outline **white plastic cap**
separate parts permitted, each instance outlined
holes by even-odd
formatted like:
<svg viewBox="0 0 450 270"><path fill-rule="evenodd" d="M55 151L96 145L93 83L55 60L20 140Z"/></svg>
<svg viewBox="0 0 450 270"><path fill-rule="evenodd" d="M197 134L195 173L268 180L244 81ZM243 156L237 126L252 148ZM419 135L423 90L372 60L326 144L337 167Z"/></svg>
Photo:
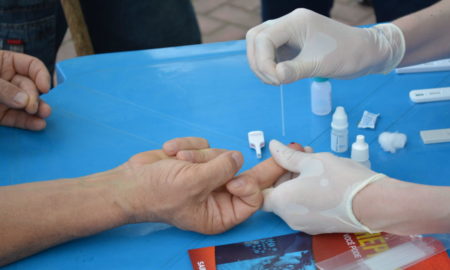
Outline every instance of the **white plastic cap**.
<svg viewBox="0 0 450 270"><path fill-rule="evenodd" d="M356 161L359 162L364 162L368 160L369 160L369 147L367 143L365 141L365 137L362 135L357 135L356 140L352 145L351 154L351 159Z"/></svg>
<svg viewBox="0 0 450 270"><path fill-rule="evenodd" d="M343 106L338 106L335 111L332 117L332 122L331 124L332 128L341 129L349 128L348 127L348 122L347 115Z"/></svg>
<svg viewBox="0 0 450 270"><path fill-rule="evenodd" d="M265 145L264 135L263 131L252 131L248 133L248 137L249 143L250 148L251 148L255 149L257 158L259 159L262 158L261 147L262 149Z"/></svg>

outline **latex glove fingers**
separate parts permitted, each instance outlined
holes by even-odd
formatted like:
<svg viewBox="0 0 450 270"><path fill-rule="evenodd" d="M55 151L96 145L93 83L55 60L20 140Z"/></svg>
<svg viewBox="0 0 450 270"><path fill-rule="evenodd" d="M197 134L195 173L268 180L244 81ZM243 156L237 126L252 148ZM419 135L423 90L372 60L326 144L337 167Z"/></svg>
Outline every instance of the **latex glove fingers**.
<svg viewBox="0 0 450 270"><path fill-rule="evenodd" d="M270 28L275 24L277 20L269 20L253 28L248 31L246 37L247 57L251 68L259 78L268 84L279 85L279 81L276 76L275 67L276 63L275 54L276 49L275 45L272 41L270 36L266 35L260 35L260 33L265 31Z"/></svg>
<svg viewBox="0 0 450 270"><path fill-rule="evenodd" d="M291 181L287 181L274 188L264 191L264 210L272 211L281 217L294 229L304 231L310 234L336 232L347 232L370 231L370 229L361 224L354 215L352 204L354 196L367 185L384 177L351 160L337 157L331 154L326 153L310 154L292 150L276 141L270 141L270 150L276 162L281 166L292 172L301 174Z"/></svg>
<svg viewBox="0 0 450 270"><path fill-rule="evenodd" d="M307 77L352 78L373 73L386 73L399 64L404 55L405 47L403 35L400 29L392 24L383 24L364 29L350 26L343 24L306 9L298 9L264 26L257 26L255 30L250 30L247 41L250 48L248 57L251 61L251 68L264 82L272 84L289 83ZM281 47L290 48L299 52L289 58L276 61L276 56Z"/></svg>

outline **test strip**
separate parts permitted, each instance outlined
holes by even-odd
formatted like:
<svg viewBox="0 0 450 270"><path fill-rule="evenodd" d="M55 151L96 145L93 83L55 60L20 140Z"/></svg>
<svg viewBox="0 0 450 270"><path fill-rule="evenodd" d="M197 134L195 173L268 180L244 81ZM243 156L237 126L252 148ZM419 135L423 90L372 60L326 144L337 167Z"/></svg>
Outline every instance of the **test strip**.
<svg viewBox="0 0 450 270"><path fill-rule="evenodd" d="M446 128L448 129L444 129L426 130L420 131L420 135L422 139L425 144L430 144L439 143L450 142L450 128Z"/></svg>

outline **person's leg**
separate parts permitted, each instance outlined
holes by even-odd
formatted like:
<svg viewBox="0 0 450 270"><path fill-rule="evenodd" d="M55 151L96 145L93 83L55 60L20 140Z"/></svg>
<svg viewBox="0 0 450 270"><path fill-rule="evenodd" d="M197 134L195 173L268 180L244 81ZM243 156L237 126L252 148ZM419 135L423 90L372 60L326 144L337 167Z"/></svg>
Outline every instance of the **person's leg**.
<svg viewBox="0 0 450 270"><path fill-rule="evenodd" d="M377 22L387 22L392 21L398 18L430 6L440 0L373 0L373 5L375 12Z"/></svg>
<svg viewBox="0 0 450 270"><path fill-rule="evenodd" d="M278 18L285 15L289 13L297 8L306 8L312 10L325 16L330 16L330 11L333 4L333 0L261 0L262 10L262 15L263 21L274 19Z"/></svg>
<svg viewBox="0 0 450 270"><path fill-rule="evenodd" d="M194 44L201 43L201 35L192 5L190 0L145 0L137 1L110 0L106 1L102 0L80 0L95 52L98 53L145 49Z"/></svg>
<svg viewBox="0 0 450 270"><path fill-rule="evenodd" d="M56 33L57 25L56 14L60 0L2 0L0 3L0 49L9 50L20 52L34 56L43 61L51 73L53 71L56 54L59 44L56 38Z"/></svg>

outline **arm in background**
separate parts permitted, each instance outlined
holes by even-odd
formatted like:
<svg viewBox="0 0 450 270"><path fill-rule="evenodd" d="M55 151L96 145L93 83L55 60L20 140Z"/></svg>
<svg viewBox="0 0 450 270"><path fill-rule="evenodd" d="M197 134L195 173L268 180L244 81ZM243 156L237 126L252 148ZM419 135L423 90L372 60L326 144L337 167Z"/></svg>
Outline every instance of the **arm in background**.
<svg viewBox="0 0 450 270"><path fill-rule="evenodd" d="M58 244L130 223L149 222L166 222L184 230L190 230L208 234L219 233L229 229L245 220L261 207L263 198L261 190L269 186L286 172L270 158L249 170L235 177L244 162L240 152L217 149L210 149L207 141L200 138L178 138L165 143L163 149L140 153L134 156L126 163L112 170L78 178L47 181L0 187L0 267Z"/></svg>
<svg viewBox="0 0 450 270"><path fill-rule="evenodd" d="M442 0L427 8L422 10L395 20L393 23L397 25L402 31L404 35L406 46L405 56L399 66L406 66L434 60L444 58L450 57L450 34L448 30L450 23L450 0Z"/></svg>

